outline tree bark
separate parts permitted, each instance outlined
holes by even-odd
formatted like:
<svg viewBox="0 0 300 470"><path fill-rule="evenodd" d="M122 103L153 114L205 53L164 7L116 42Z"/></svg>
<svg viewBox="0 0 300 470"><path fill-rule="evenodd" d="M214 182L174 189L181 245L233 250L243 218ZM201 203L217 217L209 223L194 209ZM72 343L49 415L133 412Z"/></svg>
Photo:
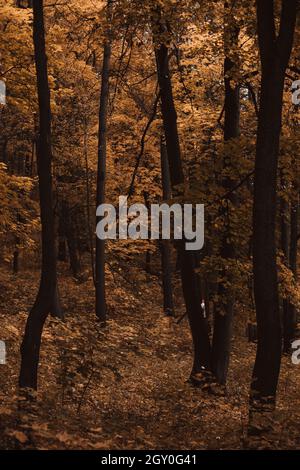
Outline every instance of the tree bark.
<svg viewBox="0 0 300 470"><path fill-rule="evenodd" d="M96 207L97 207L105 202L106 167L106 154L107 132L107 113L109 93L110 62L111 58L111 35L108 30L104 45L101 88L100 98L99 119L98 146L98 159L97 184ZM106 305L105 282L105 240L101 240L96 236L95 272L96 310L96 315L99 320L104 323L106 322ZM109 12L111 5L111 1L108 0L107 6L108 12L108 21L110 16ZM101 220L98 216L96 219L96 224Z"/></svg>
<svg viewBox="0 0 300 470"><path fill-rule="evenodd" d="M74 221L74 216L67 201L61 201L61 216L63 223L63 230L65 239L67 243L70 264L70 268L73 275L75 278L79 275L81 271L81 267L78 250L78 245L76 237L77 232Z"/></svg>
<svg viewBox="0 0 300 470"><path fill-rule="evenodd" d="M33 30L34 52L37 76L37 82L40 124L37 151L37 160L39 183L40 205L42 232L42 265L40 285L37 297L28 317L21 349L21 366L19 380L19 384L21 388L37 389L37 380L40 346L43 327L49 313L61 314L59 306L57 290L56 263L53 200L51 165L51 126L50 93L48 79L46 50L45 45L45 33L43 9L43 0L33 0Z"/></svg>
<svg viewBox="0 0 300 470"><path fill-rule="evenodd" d="M298 276L297 269L297 250L299 230L299 196L297 195L296 201L292 203L290 221L290 241L289 262L289 266L294 276L294 283L296 284ZM287 302L287 309L286 316L284 324L283 339L283 352L289 353L291 349L291 344L295 338L295 334L297 311L296 307L291 302Z"/></svg>
<svg viewBox="0 0 300 470"><path fill-rule="evenodd" d="M224 39L225 58L224 63L224 85L225 93L224 116L224 129L225 155L223 165L224 170L227 172L231 165L231 158L226 147L226 143L239 137L240 133L240 95L239 86L234 83L234 74L238 66L235 50L238 46L239 30L234 19L233 9L229 2L225 2L225 16ZM225 386L229 365L232 330L232 326L234 303L234 288L229 285L234 282L229 269L224 268L222 274L223 282L219 284L218 288L220 300L220 304L216 307L214 314L214 327L212 345L212 369L218 383ZM231 233L230 222L230 213L228 204L224 211L224 215L226 223L222 239L221 252L221 256L225 264L232 262L235 257L235 251ZM230 193L236 183L233 179L228 176L223 178L222 185L226 193ZM236 198L233 192L229 195L229 201L232 205L236 204ZM226 281L230 287L225 287Z"/></svg>
<svg viewBox="0 0 300 470"><path fill-rule="evenodd" d="M191 376L191 380L197 382L197 374L205 375L211 371L211 348L209 339L207 322L203 315L201 307L201 302L198 277L195 271L196 265L196 257L194 252L185 250L185 245L184 240L177 242L176 246L179 255L183 293L189 321L193 340L194 350L194 358ZM177 124L177 116L173 96L172 85L169 67L168 48L165 44L156 44L155 48L157 67L158 80L160 91L162 116L170 171L170 175L172 190L174 195L179 194L182 190L184 179ZM160 33L164 26L159 24L154 24L154 36L155 42L157 37L156 29L159 25Z"/></svg>
<svg viewBox="0 0 300 470"><path fill-rule="evenodd" d="M252 377L250 400L250 421L252 410L273 409L275 405L278 379L280 370L281 354L281 329L279 307L276 256L276 242L275 238L277 173L284 83L286 68L288 64L292 48L296 17L297 0L283 0L279 34L276 35L273 0L257 0L258 36L262 70L255 166L253 219L253 254L254 292L258 332L258 340L256 357Z"/></svg>
<svg viewBox="0 0 300 470"><path fill-rule="evenodd" d="M173 297L172 280L171 257L171 248L169 240L161 240L161 252L162 274L163 297L164 305L164 313L168 316L175 316ZM161 172L162 178L163 200L168 201L171 197L171 188L170 175L167 151L165 144L161 138L160 154L161 152Z"/></svg>
<svg viewBox="0 0 300 470"><path fill-rule="evenodd" d="M280 203L280 221L281 249L283 253L284 257L284 261L285 265L289 268L289 243L290 239L289 234L289 223L288 221L289 205L285 198L281 196ZM289 302L287 298L282 298L282 307L283 341L283 352L288 353L290 349L289 338L290 323L289 320ZM284 189L285 182L282 174L281 176L281 185Z"/></svg>

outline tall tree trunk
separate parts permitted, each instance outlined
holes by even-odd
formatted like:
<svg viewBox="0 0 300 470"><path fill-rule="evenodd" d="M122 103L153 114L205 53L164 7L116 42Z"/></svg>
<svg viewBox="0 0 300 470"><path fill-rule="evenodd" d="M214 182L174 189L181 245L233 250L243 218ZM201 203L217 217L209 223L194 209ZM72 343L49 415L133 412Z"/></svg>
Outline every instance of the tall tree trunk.
<svg viewBox="0 0 300 470"><path fill-rule="evenodd" d="M74 277L76 277L80 274L81 270L81 265L79 257L78 248L78 244L76 239L76 235L77 231L74 222L74 216L71 211L69 205L67 201L61 201L61 215L64 222L64 233L67 244L69 256L70 266L71 271Z"/></svg>
<svg viewBox="0 0 300 470"><path fill-rule="evenodd" d="M7 164L8 163L7 148L8 144L8 140L5 136L1 145L1 160L2 162Z"/></svg>
<svg viewBox="0 0 300 470"><path fill-rule="evenodd" d="M65 262L66 262L67 258L66 244L66 240L64 234L63 236L59 235L58 253L58 261Z"/></svg>
<svg viewBox="0 0 300 470"><path fill-rule="evenodd" d="M57 289L55 239L51 163L51 126L50 93L48 81L47 62L45 43L45 32L43 10L43 0L33 0L33 35L37 81L40 125L37 152L37 160L39 183L40 205L42 232L42 268L40 285L36 300L29 314L26 325L25 332L21 348L21 366L19 380L19 384L21 388L37 389L37 378L41 337L44 324L49 313L60 314Z"/></svg>
<svg viewBox="0 0 300 470"><path fill-rule="evenodd" d="M147 249L145 259L145 270L147 274L151 274L151 260L152 258L150 249ZM146 207L149 213L150 209L149 194L147 191L143 191L144 201Z"/></svg>
<svg viewBox="0 0 300 470"><path fill-rule="evenodd" d="M258 36L262 70L255 167L254 191L253 226L253 255L254 291L258 332L258 340L256 357L252 377L250 400L250 425L255 411L274 409L275 403L277 386L280 369L281 355L281 329L279 308L276 256L276 242L275 238L277 174L284 82L286 68L288 64L292 48L296 17L297 0L283 0L279 35L276 35L273 0L257 0Z"/></svg>
<svg viewBox="0 0 300 470"><path fill-rule="evenodd" d="M225 223L226 223L222 240L221 252L221 256L225 264L229 264L229 269L223 269L222 276L223 280L218 287L220 300L220 305L216 306L214 314L214 328L212 344L212 370L219 384L225 385L229 366L234 302L234 289L230 285L233 281L230 271L230 263L235 257L235 251L231 233L230 222L230 214L228 204L224 211ZM224 47L225 51L224 70L224 85L225 93L224 116L224 130L225 154L223 166L227 172L231 165L231 157L225 143L239 137L240 133L240 95L239 86L234 81L238 66L238 61L236 50L238 46L239 30L234 19L232 4L226 1L225 8ZM222 184L227 194L233 189L235 183L231 177L225 177ZM229 200L233 206L236 202L234 193L230 193ZM230 287L225 287L227 282Z"/></svg>
<svg viewBox="0 0 300 470"><path fill-rule="evenodd" d="M281 249L283 253L284 257L284 262L287 268L289 265L289 225L288 221L289 205L283 196L280 200L280 221ZM289 353L290 348L289 339L289 302L287 298L282 298L282 304L283 344L283 352ZM283 190L285 184L283 175L281 175L281 185Z"/></svg>
<svg viewBox="0 0 300 470"><path fill-rule="evenodd" d="M105 202L106 165L106 153L107 131L107 113L109 94L110 61L111 57L111 35L108 30L104 45L101 88L100 98L99 119L98 148L97 192L96 199L96 207L97 207ZM105 323L106 319L106 305L105 282L105 240L101 240L96 236L95 272L96 309L96 315L101 322ZM108 0L107 7L108 11L107 18L109 22L111 2L112 1ZM95 223L97 224L101 219L98 216Z"/></svg>
<svg viewBox="0 0 300 470"><path fill-rule="evenodd" d="M211 369L211 349L208 331L208 325L201 308L201 300L198 277L195 271L196 265L196 257L194 252L185 250L185 245L184 240L177 242L177 248L179 255L183 293L188 316L193 340L194 350L194 358L191 376L191 380L197 381L197 374L204 374ZM158 79L160 91L162 116L170 171L170 176L172 189L174 196L183 190L178 186L183 186L184 182L184 177L179 140L177 124L177 116L173 96L171 79L169 67L168 48L164 43L159 45L156 43L155 48L157 67ZM157 12L154 17L154 39L156 40L165 29L161 23L160 18L156 18ZM158 26L159 31L156 32Z"/></svg>
<svg viewBox="0 0 300 470"><path fill-rule="evenodd" d="M171 258L171 246L169 240L161 240L161 251L162 273L163 298L164 304L164 313L168 316L175 316L174 307L173 296L172 281ZM162 178L163 200L168 201L171 197L171 189L170 174L167 151L166 146L161 138L160 154L161 152L161 172Z"/></svg>
<svg viewBox="0 0 300 470"><path fill-rule="evenodd" d="M86 212L87 230L88 236L90 257L91 263L92 276L94 285L95 285L95 274L94 251L94 247L93 245L94 239L91 221L91 210L90 183L88 155L88 122L85 117L84 124L83 152L85 167L85 176L86 198Z"/></svg>
<svg viewBox="0 0 300 470"><path fill-rule="evenodd" d="M13 273L16 274L19 272L19 246L20 240L19 236L16 235L15 238L15 246L13 254L13 261L12 263ZM20 214L18 210L16 216L17 227L20 224L21 220Z"/></svg>
<svg viewBox="0 0 300 470"><path fill-rule="evenodd" d="M299 195L297 195L296 200L291 207L290 228L290 241L289 262L289 266L294 276L294 282L297 283L297 250L299 231ZM289 352L291 348L291 343L293 342L295 335L296 320L297 312L296 307L290 302L288 302L285 322L284 325L283 344L283 348L284 352Z"/></svg>

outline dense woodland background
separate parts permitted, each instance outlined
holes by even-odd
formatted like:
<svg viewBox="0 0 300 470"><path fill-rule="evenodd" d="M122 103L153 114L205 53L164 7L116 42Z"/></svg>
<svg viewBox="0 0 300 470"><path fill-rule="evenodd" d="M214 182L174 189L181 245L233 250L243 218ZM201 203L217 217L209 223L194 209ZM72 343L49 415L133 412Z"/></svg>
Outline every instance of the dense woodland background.
<svg viewBox="0 0 300 470"><path fill-rule="evenodd" d="M7 362L0 366L0 416L1 448L160 449L298 448L299 444L299 394L300 366L291 363L292 343L298 336L297 315L300 305L300 289L297 275L300 226L299 198L300 184L300 106L292 103L292 84L300 78L299 2L295 0L198 0L44 0L1 1L1 48L0 79L6 84L6 105L0 105L0 294L1 340L6 342ZM114 240L104 241L95 238L96 207L104 201L118 206L119 195L128 195L130 204L168 202L205 204L205 247L199 252L186 251L183 241Z"/></svg>

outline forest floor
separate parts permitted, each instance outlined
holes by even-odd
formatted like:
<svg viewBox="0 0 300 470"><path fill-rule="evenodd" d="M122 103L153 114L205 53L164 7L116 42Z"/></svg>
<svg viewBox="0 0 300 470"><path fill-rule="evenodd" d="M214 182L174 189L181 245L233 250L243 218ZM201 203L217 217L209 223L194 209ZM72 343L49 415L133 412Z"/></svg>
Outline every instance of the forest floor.
<svg viewBox="0 0 300 470"><path fill-rule="evenodd" d="M19 422L17 388L20 357L19 349L28 310L33 302L38 284L38 272L22 271L17 275L10 274L8 270L0 269L0 305L1 339L7 343L7 364L0 366L0 447L5 449L13 447L50 449L242 449L246 433L248 392L256 345L248 343L245 337L245 323L241 320L235 332L226 396L214 396L191 386L187 381L191 366L191 340L186 318L179 324L173 319L164 317L161 307L161 290L156 276L141 274L141 270L132 268L124 271L117 267L109 272L107 288L109 319L106 329L101 328L94 318L93 284L91 278L81 284L61 269L60 278L60 294L67 318L64 322L51 318L47 321L43 336L40 362L38 402L33 411ZM284 356L279 387L277 412L272 433L258 446L262 448L287 449L300 448L300 424L300 366L292 365L290 358ZM177 315L182 315L184 305L177 301Z"/></svg>

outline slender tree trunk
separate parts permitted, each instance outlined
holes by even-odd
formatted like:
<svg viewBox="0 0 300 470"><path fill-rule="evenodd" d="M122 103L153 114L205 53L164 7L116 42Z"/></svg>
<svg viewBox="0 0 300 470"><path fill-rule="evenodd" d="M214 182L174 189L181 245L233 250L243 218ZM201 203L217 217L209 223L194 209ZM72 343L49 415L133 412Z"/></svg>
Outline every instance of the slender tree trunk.
<svg viewBox="0 0 300 470"><path fill-rule="evenodd" d="M162 273L163 298L164 300L164 313L168 316L175 316L173 297L172 280L171 257L171 246L169 240L161 240L161 251ZM161 145L160 149L161 157L161 173L162 177L163 199L164 201L168 201L171 197L171 188L170 175L167 151L165 144L161 138Z"/></svg>
<svg viewBox="0 0 300 470"><path fill-rule="evenodd" d="M289 225L288 221L289 205L285 198L281 196L280 205L280 222L281 228L280 232L281 238L281 249L283 253L284 257L284 262L287 268L289 265ZM289 336L289 303L288 299L284 298L282 300L282 309L283 339L283 352L289 352L290 346L288 338ZM281 176L281 181L282 189L285 184L282 174Z"/></svg>
<svg viewBox="0 0 300 470"><path fill-rule="evenodd" d="M110 61L111 57L111 36L110 31L108 31L104 46L103 56L102 77L100 98L99 119L98 150L97 192L96 199L96 207L97 207L105 202L106 165L106 153L107 131L107 113L109 94ZM96 238L95 271L96 308L96 315L101 322L105 323L106 319L106 305L105 282L105 240L100 240L97 236ZM108 14L108 21L110 16L109 12L111 5L111 1L109 0L107 4ZM101 220L97 217L96 224Z"/></svg>
<svg viewBox="0 0 300 470"><path fill-rule="evenodd" d="M151 261L152 257L151 254L151 250L147 249L145 259L145 270L147 274L151 274ZM143 191L144 201L146 207L149 213L150 209L149 194L147 191Z"/></svg>
<svg viewBox="0 0 300 470"><path fill-rule="evenodd" d="M85 167L85 175L86 197L86 207L87 205L86 213L87 227L89 243L89 247L91 264L92 275L94 286L95 284L95 273L94 250L94 244L93 246L94 237L92 231L91 216L91 212L90 181L89 173L88 150L88 123L86 118L84 124L84 128L83 151Z"/></svg>
<svg viewBox="0 0 300 470"><path fill-rule="evenodd" d="M59 242L58 259L61 261L66 261L67 257L66 246L67 245L69 257L70 264L70 268L74 277L76 277L80 274L81 270L81 265L80 261L78 245L78 241L76 235L78 232L75 222L74 217L74 211L71 211L69 204L66 200L61 200L59 207L59 224L58 226Z"/></svg>
<svg viewBox="0 0 300 470"><path fill-rule="evenodd" d="M64 232L66 239L68 249L70 264L70 268L74 277L77 277L81 271L81 267L78 250L78 246L76 238L76 234L77 232L69 205L66 201L62 201L61 206L61 211L64 223Z"/></svg>
<svg viewBox="0 0 300 470"><path fill-rule="evenodd" d="M37 161L39 182L40 204L42 232L42 268L40 285L36 300L29 314L26 325L25 332L21 348L21 366L19 380L19 384L21 388L37 389L37 378L41 337L44 324L49 313L53 312L57 314L59 309L58 300L56 272L56 258L54 224L53 199L51 165L51 127L50 94L47 69L47 60L45 46L45 33L43 11L43 0L33 0L33 35L37 81L40 124L37 151Z"/></svg>
<svg viewBox="0 0 300 470"><path fill-rule="evenodd" d="M214 313L214 328L212 344L212 370L219 384L225 385L229 366L232 330L232 326L234 303L234 289L231 285L233 281L230 271L230 263L235 257L234 243L232 239L230 223L230 214L228 204L224 211L225 221L226 225L224 231L221 249L221 256L225 264L229 264L229 268L223 270L222 276L223 280L218 286L219 296L221 300ZM224 137L225 145L224 170L227 172L231 165L231 157L225 143L239 137L240 133L240 95L239 86L234 83L234 74L236 74L238 66L238 61L235 50L238 46L239 30L234 19L233 9L229 2L225 2L225 16L224 39L225 58L224 65L224 83L225 93L224 116ZM223 179L222 184L226 192L230 192L235 184L234 180L229 177ZM232 205L236 204L236 199L234 193L230 193L229 200ZM229 287L225 287L227 282Z"/></svg>
<svg viewBox="0 0 300 470"><path fill-rule="evenodd" d="M179 255L183 293L192 335L194 348L194 360L191 375L191 380L197 381L197 374L204 374L211 369L211 359L210 355L211 351L207 322L203 315L201 307L201 302L198 277L195 271L196 265L196 257L194 252L185 250L185 245L184 240L177 243L177 248ZM181 187L184 183L184 178L178 132L177 123L177 115L174 103L168 56L168 47L164 44L156 45L155 49L157 65L157 69L161 100L161 108L170 172L171 183L173 194L178 194L182 191ZM158 22L159 30L158 35L156 32L157 26L155 17L154 32L155 41L161 32L162 26Z"/></svg>
<svg viewBox="0 0 300 470"><path fill-rule="evenodd" d="M1 161L6 164L7 163L8 163L7 149L8 143L8 139L6 138L4 138L2 143L1 144Z"/></svg>
<svg viewBox="0 0 300 470"><path fill-rule="evenodd" d="M16 247L13 253L13 261L12 265L13 271L14 274L18 274L19 270L19 251L17 247L18 242L19 244L19 240L20 239L16 238Z"/></svg>
<svg viewBox="0 0 300 470"><path fill-rule="evenodd" d="M253 255L254 291L258 332L258 339L257 350L252 379L250 401L250 425L255 410L259 411L273 409L275 405L277 385L280 370L281 354L281 329L279 307L276 256L276 242L275 238L277 174L284 81L286 68L288 64L292 48L296 16L297 0L283 0L280 28L280 33L276 35L273 0L257 0L258 36L262 70L255 167L253 222Z"/></svg>
<svg viewBox="0 0 300 470"><path fill-rule="evenodd" d="M297 283L297 250L299 231L299 195L294 203L292 203L290 221L290 241L289 262L289 266L294 276L294 282ZM290 302L288 302L286 316L284 324L283 347L284 352L289 352L291 349L291 344L295 337L295 332L297 311L295 306Z"/></svg>
<svg viewBox="0 0 300 470"><path fill-rule="evenodd" d="M15 238L15 248L13 254L13 260L12 265L13 273L16 274L19 272L19 246L20 240L19 236L16 235ZM16 221L18 227L19 223L20 225L21 219L19 211L17 211L16 216Z"/></svg>
<svg viewBox="0 0 300 470"><path fill-rule="evenodd" d="M67 258L66 243L65 237L64 236L60 236L59 240L58 251L58 260L62 262L66 262Z"/></svg>
<svg viewBox="0 0 300 470"><path fill-rule="evenodd" d="M65 213L64 202L64 201L63 201L59 204L58 209L58 257L57 255L58 261L65 262L67 261L66 239Z"/></svg>

